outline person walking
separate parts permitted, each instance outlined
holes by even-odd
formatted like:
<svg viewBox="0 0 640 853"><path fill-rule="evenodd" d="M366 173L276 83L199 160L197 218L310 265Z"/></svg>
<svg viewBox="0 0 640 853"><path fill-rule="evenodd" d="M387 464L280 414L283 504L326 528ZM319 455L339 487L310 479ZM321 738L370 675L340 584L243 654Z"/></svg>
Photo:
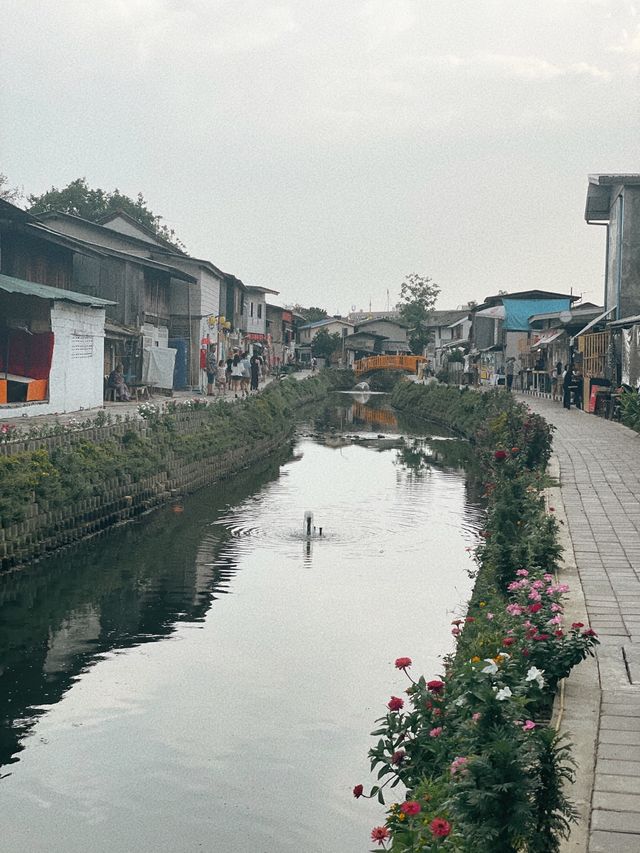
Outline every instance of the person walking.
<svg viewBox="0 0 640 853"><path fill-rule="evenodd" d="M573 369L570 363L566 368L563 377L563 405L568 411L571 407L571 397L573 381Z"/></svg>

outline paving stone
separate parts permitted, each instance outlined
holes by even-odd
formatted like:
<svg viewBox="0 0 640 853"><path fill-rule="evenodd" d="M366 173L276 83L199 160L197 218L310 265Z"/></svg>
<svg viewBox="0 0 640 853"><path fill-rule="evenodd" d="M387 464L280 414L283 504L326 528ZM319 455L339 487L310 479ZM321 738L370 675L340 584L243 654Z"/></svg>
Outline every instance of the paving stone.
<svg viewBox="0 0 640 853"><path fill-rule="evenodd" d="M616 833L638 833L635 838L638 845L636 852L640 849L640 813L597 809L594 808L592 812L592 819L591 826L593 831L601 830Z"/></svg>
<svg viewBox="0 0 640 853"><path fill-rule="evenodd" d="M640 746L610 744L610 743L601 742L598 748L598 758L618 760L624 762L629 761L636 762L640 762Z"/></svg>
<svg viewBox="0 0 640 853"><path fill-rule="evenodd" d="M594 793L592 805L594 809L598 809L614 811L622 811L637 812L640 816L640 794L603 792L597 791Z"/></svg>

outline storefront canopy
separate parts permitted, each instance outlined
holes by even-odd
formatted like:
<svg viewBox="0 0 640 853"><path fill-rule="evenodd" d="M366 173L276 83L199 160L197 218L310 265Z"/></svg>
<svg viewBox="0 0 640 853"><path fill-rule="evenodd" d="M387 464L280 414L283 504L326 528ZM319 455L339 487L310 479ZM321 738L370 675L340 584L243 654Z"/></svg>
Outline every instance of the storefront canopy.
<svg viewBox="0 0 640 853"><path fill-rule="evenodd" d="M570 309L571 301L569 297L563 298L556 298L510 299L504 296L503 301L505 311L504 330L509 331L526 331L530 330L529 318L536 314L551 312L559 312Z"/></svg>

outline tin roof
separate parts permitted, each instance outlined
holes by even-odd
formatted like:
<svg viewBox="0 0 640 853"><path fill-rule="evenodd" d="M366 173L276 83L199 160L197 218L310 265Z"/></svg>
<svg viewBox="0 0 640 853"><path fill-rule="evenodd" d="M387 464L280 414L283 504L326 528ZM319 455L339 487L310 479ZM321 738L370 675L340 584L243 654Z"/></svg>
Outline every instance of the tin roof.
<svg viewBox="0 0 640 853"><path fill-rule="evenodd" d="M112 301L72 291L54 287L9 276L0 274L0 290L10 293L17 293L38 298L72 302L98 308L116 304Z"/></svg>

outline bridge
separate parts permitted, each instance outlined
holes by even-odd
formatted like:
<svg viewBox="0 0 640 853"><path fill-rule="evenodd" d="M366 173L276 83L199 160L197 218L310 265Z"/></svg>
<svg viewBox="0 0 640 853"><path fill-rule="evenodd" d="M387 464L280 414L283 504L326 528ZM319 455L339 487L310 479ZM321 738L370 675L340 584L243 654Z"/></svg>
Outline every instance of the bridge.
<svg viewBox="0 0 640 853"><path fill-rule="evenodd" d="M417 364L427 361L426 357L415 355L382 355L369 357L357 360L354 364L354 371L356 376L376 370L400 370L413 373L417 373Z"/></svg>

